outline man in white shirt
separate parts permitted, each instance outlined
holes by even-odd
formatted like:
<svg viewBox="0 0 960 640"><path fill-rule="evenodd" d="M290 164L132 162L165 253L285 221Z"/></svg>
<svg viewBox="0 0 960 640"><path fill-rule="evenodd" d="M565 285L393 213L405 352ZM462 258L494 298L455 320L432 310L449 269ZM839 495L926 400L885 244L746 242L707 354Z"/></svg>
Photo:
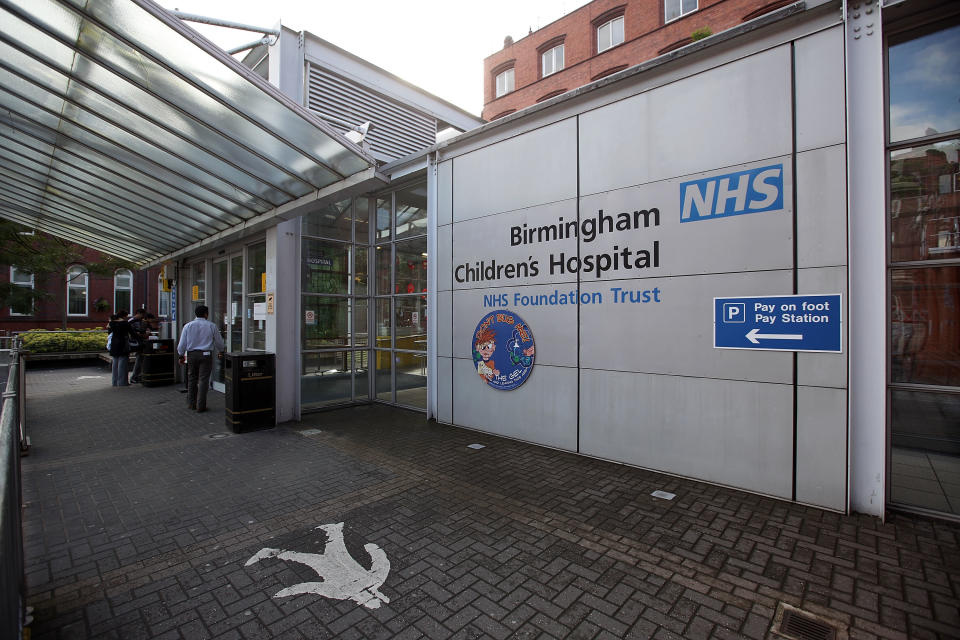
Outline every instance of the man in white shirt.
<svg viewBox="0 0 960 640"><path fill-rule="evenodd" d="M188 394L188 407L199 412L206 412L206 401L213 362L213 353L217 351L217 356L221 358L224 347L224 342L216 325L208 320L208 307L201 305L195 309L196 319L183 326L177 349L181 363L187 363Z"/></svg>

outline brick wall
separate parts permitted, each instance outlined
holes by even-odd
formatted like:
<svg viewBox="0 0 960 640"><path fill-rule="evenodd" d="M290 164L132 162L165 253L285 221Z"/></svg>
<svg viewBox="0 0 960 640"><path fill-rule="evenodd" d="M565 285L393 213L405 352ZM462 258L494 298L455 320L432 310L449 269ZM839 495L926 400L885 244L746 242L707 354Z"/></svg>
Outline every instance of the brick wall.
<svg viewBox="0 0 960 640"><path fill-rule="evenodd" d="M596 0L487 57L484 62L484 106L482 118L491 120L584 85L609 74L656 57L667 49L684 45L695 30L706 26L715 34L740 24L745 17L767 6L770 10L789 3L785 0L699 0L699 9L665 25L663 0ZM614 12L623 7L624 23L624 43L596 55L596 21L606 19L605 15ZM565 69L544 78L540 77L540 53L544 44L563 36ZM495 73L513 64L515 90L495 100Z"/></svg>
<svg viewBox="0 0 960 640"><path fill-rule="evenodd" d="M8 305L0 306L0 333L20 331L34 328L54 329L63 327L64 307L64 297L66 293L66 275L51 274L45 278L35 276L35 288L51 293L51 298L35 302L32 315L11 315ZM77 329L106 327L110 316L114 311L114 281L112 277L98 277L88 273L87 307L88 313L83 316L67 316L67 327ZM142 306L157 315L158 310L158 287L159 267L143 270L133 270L132 305L126 310L131 311ZM102 254L92 249L84 249L83 254L84 261L95 262L102 259ZM10 266L0 264L0 281L8 282L10 278ZM110 303L106 311L97 311L94 302L100 298Z"/></svg>

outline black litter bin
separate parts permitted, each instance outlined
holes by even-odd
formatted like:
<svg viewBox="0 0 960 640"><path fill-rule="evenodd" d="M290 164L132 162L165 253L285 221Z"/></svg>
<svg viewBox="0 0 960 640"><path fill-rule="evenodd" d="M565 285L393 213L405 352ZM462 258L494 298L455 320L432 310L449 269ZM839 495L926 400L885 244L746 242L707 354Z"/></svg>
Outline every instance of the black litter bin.
<svg viewBox="0 0 960 640"><path fill-rule="evenodd" d="M224 360L225 400L225 415L226 423L236 434L254 430L275 427L275 354L258 352L225 353Z"/></svg>
<svg viewBox="0 0 960 640"><path fill-rule="evenodd" d="M162 340L149 340L144 343L142 355L141 374L141 379L143 386L157 386L173 384L175 380L175 369L176 357L173 339L164 339Z"/></svg>

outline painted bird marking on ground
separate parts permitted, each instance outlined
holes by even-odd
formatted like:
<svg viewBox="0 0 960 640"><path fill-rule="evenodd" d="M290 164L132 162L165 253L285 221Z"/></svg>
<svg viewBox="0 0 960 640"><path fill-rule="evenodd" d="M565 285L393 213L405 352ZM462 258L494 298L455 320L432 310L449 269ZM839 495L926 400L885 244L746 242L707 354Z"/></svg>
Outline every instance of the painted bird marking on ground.
<svg viewBox="0 0 960 640"><path fill-rule="evenodd" d="M385 581L390 569L390 563L383 550L371 542L363 546L372 559L371 569L365 569L350 555L345 546L343 536L344 522L317 526L327 533L327 541L323 553L304 553L271 548L262 549L245 562L246 567L266 558L274 558L301 563L313 569L323 581L317 582L304 582L281 590L273 597L284 597L309 593L341 600L349 599L370 609L378 608L383 603L388 603L390 599L378 590Z"/></svg>

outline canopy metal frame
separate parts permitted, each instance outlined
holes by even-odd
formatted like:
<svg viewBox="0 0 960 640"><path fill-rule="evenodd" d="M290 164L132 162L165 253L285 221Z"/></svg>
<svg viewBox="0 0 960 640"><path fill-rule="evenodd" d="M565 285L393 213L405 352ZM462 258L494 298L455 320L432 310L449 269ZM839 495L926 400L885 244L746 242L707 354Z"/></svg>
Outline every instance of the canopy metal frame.
<svg viewBox="0 0 960 640"><path fill-rule="evenodd" d="M345 189L352 191L384 183L373 157L151 0L0 0L0 216L126 259L143 266L311 210Z"/></svg>

